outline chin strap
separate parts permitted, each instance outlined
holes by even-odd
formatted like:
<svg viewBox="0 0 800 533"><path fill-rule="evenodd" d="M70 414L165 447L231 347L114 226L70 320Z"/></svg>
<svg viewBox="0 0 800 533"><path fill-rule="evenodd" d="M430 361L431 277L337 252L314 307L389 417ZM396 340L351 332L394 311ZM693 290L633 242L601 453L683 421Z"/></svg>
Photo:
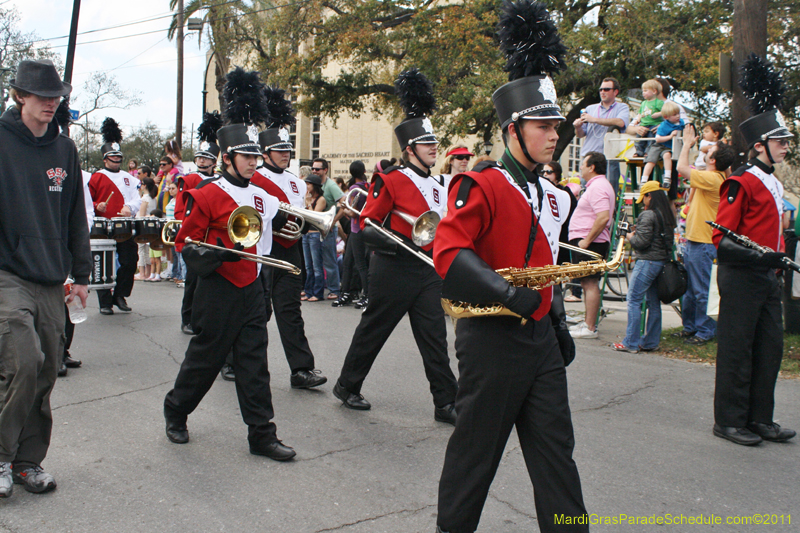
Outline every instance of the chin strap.
<svg viewBox="0 0 800 533"><path fill-rule="evenodd" d="M769 139L768 139L762 143L764 147L770 163L773 167L775 164L775 162L772 156L768 145Z"/></svg>
<svg viewBox="0 0 800 533"><path fill-rule="evenodd" d="M521 123L519 119L513 122L517 135L517 139L520 146L525 156L529 161L535 165L540 164L532 158L529 153L526 146L521 133Z"/></svg>
<svg viewBox="0 0 800 533"><path fill-rule="evenodd" d="M202 167L198 165L197 168L200 173L211 176L213 173L214 164L206 166Z"/></svg>
<svg viewBox="0 0 800 533"><path fill-rule="evenodd" d="M243 177L239 172L235 162L235 157L231 157L231 166L232 166L235 173L235 177L241 180L246 184L250 182L248 179Z"/></svg>
<svg viewBox="0 0 800 533"><path fill-rule="evenodd" d="M417 160L425 169L430 171L432 167L432 165L426 165L419 156L416 150L415 144L412 144L408 146L411 148L412 152Z"/></svg>

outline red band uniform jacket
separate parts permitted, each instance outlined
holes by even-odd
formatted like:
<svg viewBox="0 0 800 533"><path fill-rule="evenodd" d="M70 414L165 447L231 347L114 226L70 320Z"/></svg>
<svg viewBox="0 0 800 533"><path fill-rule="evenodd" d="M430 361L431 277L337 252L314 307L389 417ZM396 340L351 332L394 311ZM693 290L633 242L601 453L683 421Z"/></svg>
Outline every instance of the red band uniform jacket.
<svg viewBox="0 0 800 533"><path fill-rule="evenodd" d="M292 173L287 170L277 173L265 167L260 167L256 172L251 179L252 183L262 188L281 202L286 203L299 208L305 208L305 197L306 187L305 183ZM298 244L300 240L292 240L277 236L273 236L273 241L284 248L289 248L294 245ZM290 216L290 221L294 218Z"/></svg>
<svg viewBox="0 0 800 533"><path fill-rule="evenodd" d="M113 172L106 169L101 169L93 174L89 181L89 188L92 198L96 216L108 218L121 217L120 211L127 204L131 211L131 217L135 216L141 206L141 199L137 186L139 182L128 173L123 171ZM108 201L106 212L102 213L96 210L98 204Z"/></svg>
<svg viewBox="0 0 800 533"><path fill-rule="evenodd" d="M387 227L411 241L411 225L400 217L391 215L391 210L398 210L415 218L428 211L434 209L442 218L447 208L447 192L436 176L422 177L409 168L395 168L387 174L376 173L373 177L368 196L361 215L360 225L362 230L366 227L367 218L380 225L388 217ZM430 252L433 248L433 242L421 249Z"/></svg>
<svg viewBox="0 0 800 533"><path fill-rule="evenodd" d="M526 195L507 171L496 167L490 167L478 172L469 172L457 175L451 181L447 215L438 226L434 245L434 261L438 274L444 278L452 262L462 248L472 250L494 270L512 267L523 269L530 236L532 219L535 215ZM555 264L559 249L559 237L562 224L566 222L570 207L570 196L545 179L540 179L543 196L541 213L538 219L539 226L529 262L528 268ZM539 290L543 301L531 318L538 321L548 314L552 299L552 288ZM463 205L456 205L459 187L464 178L471 178L474 182ZM527 183L534 207L538 213L539 200L536 185Z"/></svg>
<svg viewBox="0 0 800 533"><path fill-rule="evenodd" d="M278 200L263 189L251 183L244 187L237 187L228 182L224 177L203 184L203 186L186 192L192 199L191 205L187 208L184 220L176 238L176 250L182 253L186 237L202 242L216 245L219 237L227 248L233 248L234 244L229 237L227 229L228 220L232 212L241 205L248 205L255 208L262 217L262 235L257 245L243 250L248 253L267 255L271 251L272 239L272 220L278 212ZM244 260L236 262L225 262L215 271L237 287L245 287L257 279L262 264L251 261Z"/></svg>

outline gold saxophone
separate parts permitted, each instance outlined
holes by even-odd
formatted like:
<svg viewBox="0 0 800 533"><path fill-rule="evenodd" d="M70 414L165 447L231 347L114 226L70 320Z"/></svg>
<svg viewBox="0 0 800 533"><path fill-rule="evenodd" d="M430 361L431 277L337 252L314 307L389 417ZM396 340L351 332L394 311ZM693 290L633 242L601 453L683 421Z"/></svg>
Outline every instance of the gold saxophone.
<svg viewBox="0 0 800 533"><path fill-rule="evenodd" d="M541 267L521 268L506 268L495 271L515 286L540 290L573 279L617 269L622 261L624 241L624 237L620 236L615 254L611 261L607 262L603 260L584 261L576 264L566 263L559 265L549 265ZM441 302L445 312L453 318L460 318L494 316L520 316L499 303L484 305L476 305L442 298Z"/></svg>

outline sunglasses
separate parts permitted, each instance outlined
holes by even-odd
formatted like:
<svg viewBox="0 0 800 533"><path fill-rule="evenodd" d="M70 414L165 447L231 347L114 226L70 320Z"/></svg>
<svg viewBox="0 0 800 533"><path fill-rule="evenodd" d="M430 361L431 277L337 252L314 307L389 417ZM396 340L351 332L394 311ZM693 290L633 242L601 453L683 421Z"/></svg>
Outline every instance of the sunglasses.
<svg viewBox="0 0 800 533"><path fill-rule="evenodd" d="M600 87L599 90L601 92L612 91L615 89L613 88L604 88Z"/></svg>
<svg viewBox="0 0 800 533"><path fill-rule="evenodd" d="M456 155L452 157L454 158L453 159L461 161L467 161L473 156L467 155Z"/></svg>
<svg viewBox="0 0 800 533"><path fill-rule="evenodd" d="M553 170L543 170L542 173L545 174L555 174L555 171Z"/></svg>
<svg viewBox="0 0 800 533"><path fill-rule="evenodd" d="M783 147L787 147L790 145L790 141L786 139L770 139L773 140L780 146Z"/></svg>
<svg viewBox="0 0 800 533"><path fill-rule="evenodd" d="M317 168L313 167L311 168L312 172L320 172L326 169L322 168Z"/></svg>
<svg viewBox="0 0 800 533"><path fill-rule="evenodd" d="M168 163L160 163L159 166L164 167L162 166L167 166L170 164Z"/></svg>

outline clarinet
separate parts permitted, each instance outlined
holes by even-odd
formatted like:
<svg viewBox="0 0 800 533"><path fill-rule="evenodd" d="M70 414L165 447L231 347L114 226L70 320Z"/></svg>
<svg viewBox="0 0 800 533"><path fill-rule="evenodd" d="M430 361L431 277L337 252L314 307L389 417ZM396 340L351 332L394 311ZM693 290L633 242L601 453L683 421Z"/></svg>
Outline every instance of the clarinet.
<svg viewBox="0 0 800 533"><path fill-rule="evenodd" d="M768 247L759 245L747 237L734 232L728 228L724 227L717 223L712 221L706 221L711 227L717 229L738 244L758 251L762 253L774 253L774 250ZM787 257L784 257L780 259L788 269L789 268L797 272L800 272L800 264Z"/></svg>

